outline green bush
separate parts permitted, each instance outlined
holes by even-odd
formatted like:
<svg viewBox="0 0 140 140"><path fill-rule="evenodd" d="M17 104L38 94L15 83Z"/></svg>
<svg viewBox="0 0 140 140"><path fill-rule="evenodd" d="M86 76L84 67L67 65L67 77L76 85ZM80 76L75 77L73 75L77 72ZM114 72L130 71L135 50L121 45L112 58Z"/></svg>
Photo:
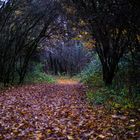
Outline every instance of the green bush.
<svg viewBox="0 0 140 140"><path fill-rule="evenodd" d="M79 76L81 80L80 80L81 82L89 85L90 86L102 86L104 85L103 82L102 78L101 65L98 57L96 55L94 59L80 74L79 75Z"/></svg>
<svg viewBox="0 0 140 140"><path fill-rule="evenodd" d="M138 105L140 97L140 96L136 98L135 97L135 101L134 99L133 101L131 97L129 97L129 93L127 88L123 88L123 89L116 90L112 88L111 88L104 87L100 89L95 92L89 91L87 93L87 98L90 103L96 105L103 105L107 108L111 109L113 108L117 109L118 108L123 110L124 109L132 109L138 106L140 105Z"/></svg>
<svg viewBox="0 0 140 140"><path fill-rule="evenodd" d="M106 99L105 100L106 96L104 96L102 92L98 92L98 91L94 93L95 92L89 91L87 94L88 101L93 104L100 105L105 103Z"/></svg>
<svg viewBox="0 0 140 140"><path fill-rule="evenodd" d="M108 87L105 87L102 76L102 68L98 57L96 56L95 56L92 62L81 72L79 76L81 80L83 83L88 85L89 89L88 94L87 92L87 97L91 104L102 105L110 109L113 108L128 109L138 107L140 106L140 90L138 81L138 77L134 71L134 69L132 69L130 64L129 64L128 60L121 60L118 66L119 69L118 70L114 78L112 86Z"/></svg>
<svg viewBox="0 0 140 140"><path fill-rule="evenodd" d="M46 74L43 70L43 65L39 63L35 64L35 65L32 71L27 74L25 80L26 83L41 83L45 82L50 83L55 83L55 79L51 76Z"/></svg>

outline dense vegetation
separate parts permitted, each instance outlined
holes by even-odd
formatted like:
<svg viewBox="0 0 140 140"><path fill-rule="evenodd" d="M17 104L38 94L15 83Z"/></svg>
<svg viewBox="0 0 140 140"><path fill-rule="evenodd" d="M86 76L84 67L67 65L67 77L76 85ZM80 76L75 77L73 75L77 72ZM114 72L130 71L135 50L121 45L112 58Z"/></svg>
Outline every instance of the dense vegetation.
<svg viewBox="0 0 140 140"><path fill-rule="evenodd" d="M138 80L139 82L139 76L138 78L139 73L139 69L137 66L137 69L133 70L131 66L130 68L131 62L132 61L127 61L130 59L122 59L119 64L118 69L118 71L115 76L113 82L111 86L106 86L102 80L102 76L101 63L99 63L99 59L97 56L93 58L96 59L90 63L89 66L84 69L79 75L79 78L80 76L82 82L88 85L89 89L89 90L87 93L87 97L91 104L98 105L103 105L109 109L109 110L116 109L120 110L139 108L140 92L139 85L140 87ZM134 73L136 74L134 77ZM137 78L136 76L137 74Z"/></svg>
<svg viewBox="0 0 140 140"><path fill-rule="evenodd" d="M57 9L59 5L56 1L49 0L49 1L42 0L38 1L33 1L9 0L7 1L1 1L0 10L0 58L1 56L0 63L0 82L5 84L3 85L11 84L16 80L14 79L18 77L18 83L22 83L26 74L29 61L32 55L35 51L38 45L42 38L46 36L46 37L49 36L49 31L55 28L53 27L59 23L57 23L58 15L58 11Z"/></svg>
<svg viewBox="0 0 140 140"><path fill-rule="evenodd" d="M106 85L111 85L116 72L117 72L117 67L120 60L126 52L127 53L131 52L132 53L137 52L139 43L139 10L138 6L136 1L120 0L114 1L90 0L87 1L83 0L73 0L71 4L75 7L75 13L71 13L75 15L77 15L77 21L79 18L79 24L85 27L87 31L92 38L93 39L95 39L96 49L102 65L103 81L104 81Z"/></svg>

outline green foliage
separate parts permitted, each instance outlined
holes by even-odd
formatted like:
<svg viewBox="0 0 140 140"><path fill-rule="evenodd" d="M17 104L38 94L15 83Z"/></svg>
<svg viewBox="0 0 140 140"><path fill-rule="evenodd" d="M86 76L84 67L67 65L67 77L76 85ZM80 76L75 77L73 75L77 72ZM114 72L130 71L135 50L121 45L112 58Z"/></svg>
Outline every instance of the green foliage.
<svg viewBox="0 0 140 140"><path fill-rule="evenodd" d="M98 105L105 103L105 97L107 96L101 96L104 94L101 92L96 93L95 91L95 93L91 91L90 90L87 94L87 98L90 103Z"/></svg>
<svg viewBox="0 0 140 140"><path fill-rule="evenodd" d="M44 82L51 83L55 83L55 79L51 76L46 74L43 70L43 65L39 63L40 64L36 64L36 66L35 66L33 71L29 72L26 77L25 80L26 83L40 83Z"/></svg>
<svg viewBox="0 0 140 140"><path fill-rule="evenodd" d="M81 82L82 82L89 85L90 86L94 85L95 86L103 86L102 75L101 69L101 65L98 57L96 55L94 59L80 74L79 75L79 76L81 80Z"/></svg>
<svg viewBox="0 0 140 140"><path fill-rule="evenodd" d="M83 79L82 83L83 81L84 83L89 85L91 88L93 85L97 87L98 86L99 87L103 85L104 84L102 80L102 74L100 72L96 72L96 73L93 74L95 75L86 75L88 76L84 78L86 79Z"/></svg>
<svg viewBox="0 0 140 140"><path fill-rule="evenodd" d="M90 103L96 105L104 105L106 108L111 109L113 108L118 109L123 109L121 110L128 109L132 109L138 106L139 104L140 96L136 97L138 98L133 98L136 100L134 100L129 96L129 92L127 88L125 88L117 90L112 88L113 87L107 88L108 87L104 87L94 92L92 91L88 91L87 94L87 98Z"/></svg>
<svg viewBox="0 0 140 140"><path fill-rule="evenodd" d="M140 91L138 79L138 74L136 74L136 65L135 68L130 66L132 66L128 60L129 57L122 59L121 60L118 67L119 68L117 73L116 74L112 84L110 87L105 87L105 86L102 79L102 74L100 62L99 62L97 57L92 61L84 71L80 74L81 82L82 82L88 85L90 89L87 94L87 97L89 101L91 104L102 105L110 109L114 108L123 109L129 109L138 108L140 105L139 101L140 99Z"/></svg>

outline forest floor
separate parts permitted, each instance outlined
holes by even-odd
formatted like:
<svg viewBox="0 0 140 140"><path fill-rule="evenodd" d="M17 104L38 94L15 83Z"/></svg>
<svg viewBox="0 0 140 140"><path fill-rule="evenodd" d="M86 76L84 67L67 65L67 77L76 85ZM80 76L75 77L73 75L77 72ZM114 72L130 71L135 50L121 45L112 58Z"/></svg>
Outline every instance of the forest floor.
<svg viewBox="0 0 140 140"><path fill-rule="evenodd" d="M86 87L78 82L77 80L70 80L61 78L63 79L58 79L58 82L55 84L42 84L26 85L19 87L14 87L4 90L0 92L0 140L49 140L94 140L98 139L119 140L127 139L125 140L134 139L138 139L140 135L138 125L140 126L139 117L134 114L128 115L129 114L117 115L112 113L108 113L102 106L96 106L94 107L89 104L86 99Z"/></svg>

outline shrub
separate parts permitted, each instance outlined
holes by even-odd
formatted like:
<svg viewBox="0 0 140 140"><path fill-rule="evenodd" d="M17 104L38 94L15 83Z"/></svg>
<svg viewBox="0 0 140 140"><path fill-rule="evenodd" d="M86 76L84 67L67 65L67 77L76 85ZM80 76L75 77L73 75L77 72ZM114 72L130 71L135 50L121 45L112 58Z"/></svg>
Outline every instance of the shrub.
<svg viewBox="0 0 140 140"><path fill-rule="evenodd" d="M82 82L88 85L90 89L89 90L87 94L87 97L91 104L102 105L110 109L113 108L119 108L124 109L136 108L140 106L139 99L140 101L140 88L138 80L139 80L136 72L139 70L134 70L134 69L129 63L127 59L122 59L119 64L118 66L118 70L114 78L112 85L109 87L105 87L104 83L102 79L102 74L101 65L98 57L96 56L92 62L82 71L79 77L81 78L81 82Z"/></svg>
<svg viewBox="0 0 140 140"><path fill-rule="evenodd" d="M139 96L134 100L133 101L131 97L129 97L129 93L127 88L119 89L118 90L111 88L113 87L107 88L108 87L104 87L94 92L90 91L87 92L87 98L90 103L96 105L104 105L106 108L111 109L113 108L118 109L123 109L121 110L128 109L132 109L138 106L139 106L139 102L140 96Z"/></svg>
<svg viewBox="0 0 140 140"><path fill-rule="evenodd" d="M40 63L36 63L38 64L34 63L35 67L34 65L33 71L32 69L31 72L28 73L25 79L25 82L28 83L43 83L41 82L54 83L55 81L55 79L51 76L46 74L43 70L43 65Z"/></svg>
<svg viewBox="0 0 140 140"><path fill-rule="evenodd" d="M102 74L101 70L101 66L98 56L94 56L94 60L92 61L91 62L79 75L80 79L81 79L80 81L84 83L89 85L90 86L101 86L103 85Z"/></svg>

